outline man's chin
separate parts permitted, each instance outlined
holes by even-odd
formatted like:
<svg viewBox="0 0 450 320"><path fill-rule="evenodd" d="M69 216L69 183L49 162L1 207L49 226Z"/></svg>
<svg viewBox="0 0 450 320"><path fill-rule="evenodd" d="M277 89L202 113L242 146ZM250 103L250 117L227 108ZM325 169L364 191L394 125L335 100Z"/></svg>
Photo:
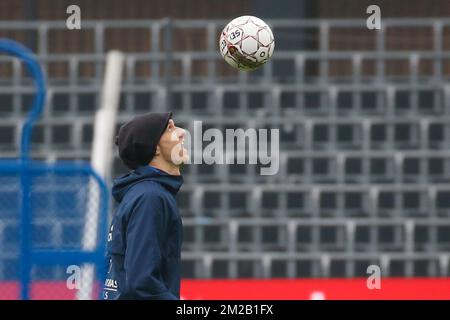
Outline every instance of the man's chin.
<svg viewBox="0 0 450 320"><path fill-rule="evenodd" d="M181 151L179 155L172 159L171 160L172 163L177 166L181 166L185 164L189 164L190 162L190 157L186 150L185 151Z"/></svg>
<svg viewBox="0 0 450 320"><path fill-rule="evenodd" d="M183 165L191 163L190 162L190 156L188 154L184 154L181 158L181 164L179 165Z"/></svg>

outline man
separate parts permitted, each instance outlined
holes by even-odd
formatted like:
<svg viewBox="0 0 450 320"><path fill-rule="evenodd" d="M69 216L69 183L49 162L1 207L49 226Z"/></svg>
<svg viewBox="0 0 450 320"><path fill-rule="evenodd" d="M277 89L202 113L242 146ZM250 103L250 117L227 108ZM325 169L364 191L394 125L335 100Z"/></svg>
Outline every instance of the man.
<svg viewBox="0 0 450 320"><path fill-rule="evenodd" d="M120 157L131 172L115 180L112 193L119 204L108 235L107 255L109 266L103 293L104 299L179 299L180 281L180 262L182 238L182 221L177 208L175 197L183 182L179 167L187 158L187 153L183 146L185 131L175 126L171 113L148 113L137 117L122 126L116 139Z"/></svg>

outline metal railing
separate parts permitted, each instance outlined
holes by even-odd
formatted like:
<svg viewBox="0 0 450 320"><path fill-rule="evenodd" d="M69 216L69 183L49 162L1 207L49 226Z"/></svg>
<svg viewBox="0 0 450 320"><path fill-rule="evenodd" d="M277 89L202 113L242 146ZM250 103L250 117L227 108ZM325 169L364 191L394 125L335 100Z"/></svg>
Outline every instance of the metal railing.
<svg viewBox="0 0 450 320"><path fill-rule="evenodd" d="M107 212L108 208L108 192L105 183L88 165L68 163L51 164L33 161L30 155L30 148L33 125L37 122L44 108L46 88L45 80L40 67L33 53L15 41L0 38L0 52L11 55L21 60L27 67L37 88L30 113L23 123L21 133L20 155L17 159L0 161L0 174L2 181L2 190L0 206L0 220L2 235L4 230L19 230L0 238L9 243L10 255L0 256L0 272L3 276L0 282L0 286L5 285L1 290L3 298L42 298L42 293L53 290L55 280L59 279L61 283L59 291L67 291L65 278L61 279L52 275L46 284L36 284L36 267L57 265L66 269L69 265L92 264L97 267L95 279L84 279L91 283L90 296L94 297L95 280L103 284ZM85 221L87 215L92 214L92 210L100 210L98 231L87 236L94 238L95 245L87 250L83 250L81 245L71 247L61 236L55 240L48 237L48 231L60 227L62 222L66 224ZM8 283L19 283L20 292L8 292ZM47 218L45 223L37 223L36 219L39 213ZM91 190L97 190L91 194L87 194L89 182L94 186ZM80 193L80 188L85 190L84 194Z"/></svg>

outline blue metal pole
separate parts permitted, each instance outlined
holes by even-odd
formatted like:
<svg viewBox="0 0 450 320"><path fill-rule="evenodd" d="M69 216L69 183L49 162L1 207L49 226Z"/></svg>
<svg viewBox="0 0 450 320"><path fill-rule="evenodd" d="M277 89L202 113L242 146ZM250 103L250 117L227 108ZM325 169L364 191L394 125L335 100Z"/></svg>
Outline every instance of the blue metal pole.
<svg viewBox="0 0 450 320"><path fill-rule="evenodd" d="M27 159L23 158L21 160L21 189L22 193L21 214L21 255L20 253L21 260L20 267L21 289L21 299L25 300L29 300L29 291L31 267L31 239L32 225L31 221L32 217L30 199L31 201L31 177L28 170L28 163Z"/></svg>

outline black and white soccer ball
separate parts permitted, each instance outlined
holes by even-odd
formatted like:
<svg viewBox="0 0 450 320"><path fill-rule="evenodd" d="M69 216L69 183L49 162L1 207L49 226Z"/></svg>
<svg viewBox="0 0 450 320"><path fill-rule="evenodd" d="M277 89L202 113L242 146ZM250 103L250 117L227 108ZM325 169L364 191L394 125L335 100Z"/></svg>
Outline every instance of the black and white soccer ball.
<svg viewBox="0 0 450 320"><path fill-rule="evenodd" d="M241 16L231 21L222 31L219 42L221 55L229 65L240 70L247 71L252 71L257 69L267 62L273 54L275 46L275 41L271 28L262 20L253 16Z"/></svg>

